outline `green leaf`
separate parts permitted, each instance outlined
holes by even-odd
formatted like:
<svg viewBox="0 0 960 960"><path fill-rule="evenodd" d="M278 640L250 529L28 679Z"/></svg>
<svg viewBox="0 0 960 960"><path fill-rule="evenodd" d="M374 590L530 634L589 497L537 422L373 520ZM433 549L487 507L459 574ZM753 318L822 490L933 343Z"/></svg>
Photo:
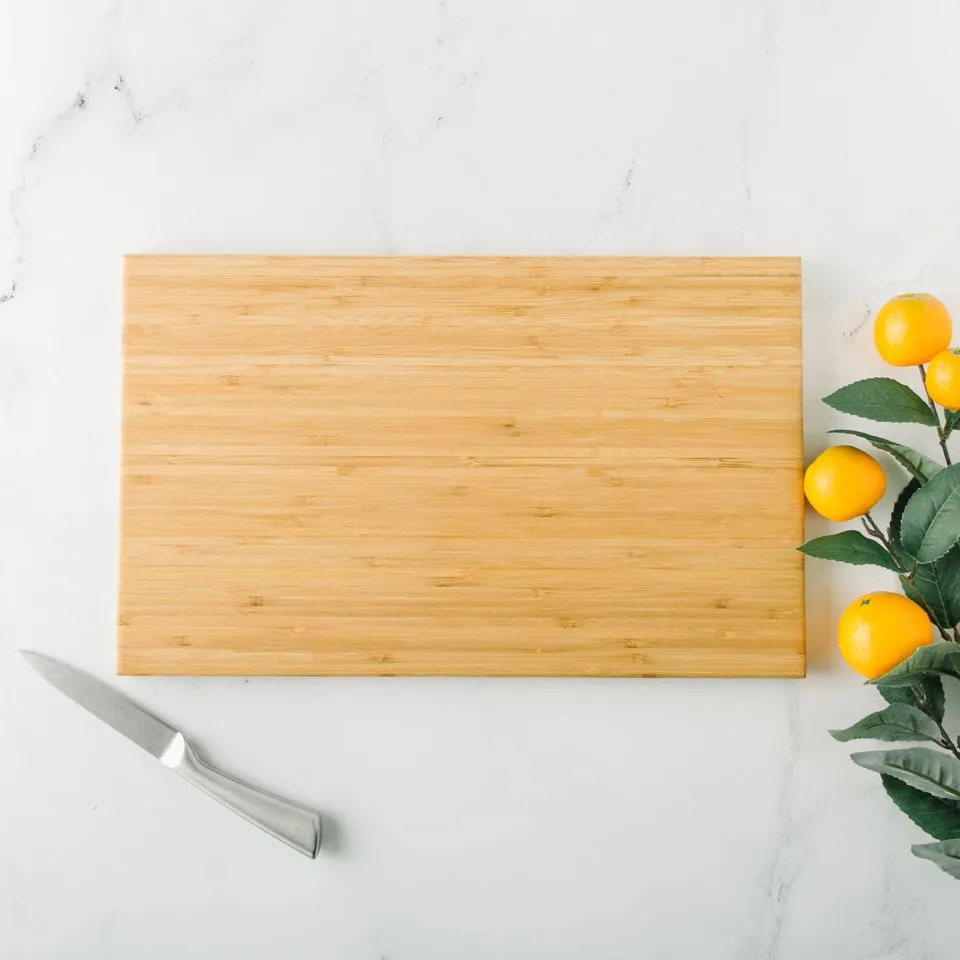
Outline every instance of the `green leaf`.
<svg viewBox="0 0 960 960"><path fill-rule="evenodd" d="M906 385L892 378L869 378L845 386L824 398L826 404L839 411L876 421L889 422L910 422L933 426L937 425L937 417L925 401Z"/></svg>
<svg viewBox="0 0 960 960"><path fill-rule="evenodd" d="M956 464L941 471L926 483L919 487L907 503L902 515L900 532L902 545L920 564L930 563L940 558L955 545L960 537L960 464Z"/></svg>
<svg viewBox="0 0 960 960"><path fill-rule="evenodd" d="M930 860L947 873L956 878L960 879L960 840L954 839L948 839L938 843L912 845L911 849L914 855L922 859Z"/></svg>
<svg viewBox="0 0 960 960"><path fill-rule="evenodd" d="M949 676L960 679L960 645L943 641L929 644L920 647L904 661L876 679L869 681L870 684L884 688L908 685L930 675Z"/></svg>
<svg viewBox="0 0 960 960"><path fill-rule="evenodd" d="M927 457L911 447L897 443L875 435L854 430L835 429L827 432L834 434L854 436L867 441L878 449L891 455L915 478L922 482L930 479L944 467L938 462Z"/></svg>
<svg viewBox="0 0 960 960"><path fill-rule="evenodd" d="M907 502L920 485L918 481L912 480L902 491L894 504L888 532L894 554L903 566L917 568L911 578L900 577L904 593L911 599L925 607L941 630L948 630L960 622L960 547L954 547L934 563L916 566L915 560L903 546L901 539L901 518Z"/></svg>
<svg viewBox="0 0 960 960"><path fill-rule="evenodd" d="M901 582L906 595L928 609L935 619L937 625L948 630L960 622L960 547L955 547L934 563L918 566L911 581L901 576Z"/></svg>
<svg viewBox="0 0 960 960"><path fill-rule="evenodd" d="M891 776L881 775L881 781L888 795L900 810L904 813L921 829L938 840L942 840L960 837L960 804L933 796L918 790Z"/></svg>
<svg viewBox="0 0 960 960"><path fill-rule="evenodd" d="M916 681L913 685L879 687L878 692L889 704L904 703L916 706L938 721L942 722L945 710L945 698L941 678L937 675L931 675Z"/></svg>
<svg viewBox="0 0 960 960"><path fill-rule="evenodd" d="M852 754L851 759L860 766L878 773L892 776L917 789L942 799L960 801L960 761L955 757L930 748L922 747L914 747L899 750L871 751Z"/></svg>
<svg viewBox="0 0 960 960"><path fill-rule="evenodd" d="M949 436L960 422L960 410L945 410L945 436Z"/></svg>
<svg viewBox="0 0 960 960"><path fill-rule="evenodd" d="M914 566L913 559L903 547L901 537L902 515L908 501L920 486L922 481L913 478L903 489L898 496L894 504L888 529L888 536L898 556L902 558L909 558L910 566Z"/></svg>
<svg viewBox="0 0 960 960"><path fill-rule="evenodd" d="M927 740L940 744L942 735L934 721L917 707L904 703L897 703L889 706L883 710L871 714L844 730L830 730L830 734L838 741L845 742L857 739L872 739L890 742Z"/></svg>
<svg viewBox="0 0 960 960"><path fill-rule="evenodd" d="M815 538L797 548L801 552L812 557L858 565L874 565L898 572L898 566L887 550L874 540L869 539L858 531L850 530Z"/></svg>

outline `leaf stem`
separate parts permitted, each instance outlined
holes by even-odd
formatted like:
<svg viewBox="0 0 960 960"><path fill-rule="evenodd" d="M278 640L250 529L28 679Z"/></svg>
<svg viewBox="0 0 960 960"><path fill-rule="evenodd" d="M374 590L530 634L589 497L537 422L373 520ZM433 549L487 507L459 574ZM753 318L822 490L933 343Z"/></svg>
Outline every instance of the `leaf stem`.
<svg viewBox="0 0 960 960"><path fill-rule="evenodd" d="M924 597L922 593L917 587L915 582L916 566L908 571L901 566L902 571L899 575L903 581L909 584L915 596L915 600L923 609L944 640L960 644L960 633L957 626L944 626L938 619ZM891 553L895 562L900 563L895 554Z"/></svg>
<svg viewBox="0 0 960 960"><path fill-rule="evenodd" d="M945 641L960 643L960 634L958 634L956 627L945 627L939 621L916 586L914 579L914 572L900 575L908 583L916 596L916 600L923 609L932 623Z"/></svg>
<svg viewBox="0 0 960 960"><path fill-rule="evenodd" d="M869 511L861 518L867 532L881 542L901 569L903 569L893 549L891 542L876 523Z"/></svg>
<svg viewBox="0 0 960 960"><path fill-rule="evenodd" d="M920 684L914 683L910 685L920 707L935 723L942 738L940 745L951 752L960 761L960 749L947 732L941 721L933 710L926 692Z"/></svg>
<svg viewBox="0 0 960 960"><path fill-rule="evenodd" d="M916 602L920 604L931 621L945 640L960 644L960 632L956 626L945 626L940 623L915 583L916 565L911 570L904 566L890 540L876 523L869 511L860 518L867 533L881 542L896 565L900 578L909 584L917 598Z"/></svg>
<svg viewBox="0 0 960 960"><path fill-rule="evenodd" d="M925 394L930 408L936 421L936 428L938 436L939 444L943 453L946 465L950 466L952 462L946 443L946 434L945 429L941 422L938 410L936 405L930 396L926 386L926 373L924 365L920 364L918 367Z"/></svg>
<svg viewBox="0 0 960 960"><path fill-rule="evenodd" d="M933 716L932 718L936 724L943 738L940 745L947 749L960 761L960 750L948 734L940 720Z"/></svg>

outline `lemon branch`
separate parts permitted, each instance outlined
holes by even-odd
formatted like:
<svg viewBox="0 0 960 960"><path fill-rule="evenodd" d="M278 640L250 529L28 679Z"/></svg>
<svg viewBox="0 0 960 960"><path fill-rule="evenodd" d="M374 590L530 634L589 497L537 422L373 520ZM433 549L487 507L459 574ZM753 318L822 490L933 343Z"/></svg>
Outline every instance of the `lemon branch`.
<svg viewBox="0 0 960 960"><path fill-rule="evenodd" d="M926 613L932 623L937 629L944 640L960 644L960 632L956 626L948 626L941 624L915 583L915 577L916 569L904 570L900 575L903 581L911 587L917 601Z"/></svg>
<svg viewBox="0 0 960 960"><path fill-rule="evenodd" d="M944 738L941 745L947 749L958 759L960 759L960 751L955 743L951 739L944 728L941 722L934 717L934 721L940 730Z"/></svg>
<svg viewBox="0 0 960 960"><path fill-rule="evenodd" d="M941 635L944 640L960 643L960 631L957 627L941 624L924 597L917 587L915 581L916 567L908 568L904 566L897 552L888 538L874 520L869 511L860 517L867 534L878 540L884 547L897 568L897 573L912 589L919 603Z"/></svg>
<svg viewBox="0 0 960 960"><path fill-rule="evenodd" d="M913 694L921 708L936 725L942 738L939 745L948 750L958 759L960 759L960 749L945 729L935 710L933 710L926 692L920 684L910 684Z"/></svg>
<svg viewBox="0 0 960 960"><path fill-rule="evenodd" d="M879 540L888 551L895 563L901 566L890 541L882 531L873 519L869 511L861 518L867 533Z"/></svg>
<svg viewBox="0 0 960 960"><path fill-rule="evenodd" d="M930 408L936 421L936 428L941 449L943 453L946 465L951 465L952 461L946 443L946 432L944 426L941 422L937 406L931 397L926 385L926 371L924 365L920 364L918 367L925 394Z"/></svg>

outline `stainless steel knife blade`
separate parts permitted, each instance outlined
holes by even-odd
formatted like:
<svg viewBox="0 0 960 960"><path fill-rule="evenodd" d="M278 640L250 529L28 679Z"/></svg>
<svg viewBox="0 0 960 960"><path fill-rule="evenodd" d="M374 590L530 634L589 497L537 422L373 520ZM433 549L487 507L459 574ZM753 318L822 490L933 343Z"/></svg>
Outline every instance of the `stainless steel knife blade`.
<svg viewBox="0 0 960 960"><path fill-rule="evenodd" d="M309 857L316 858L321 842L321 817L317 811L269 793L223 773L202 760L183 734L152 715L101 681L61 662L36 652L21 650L22 655L44 679L76 703L140 746L187 781L269 834Z"/></svg>
<svg viewBox="0 0 960 960"><path fill-rule="evenodd" d="M23 650L22 654L35 670L51 684L76 703L140 746L157 759L161 758L176 738L178 731L156 718L110 687L91 676L37 652Z"/></svg>

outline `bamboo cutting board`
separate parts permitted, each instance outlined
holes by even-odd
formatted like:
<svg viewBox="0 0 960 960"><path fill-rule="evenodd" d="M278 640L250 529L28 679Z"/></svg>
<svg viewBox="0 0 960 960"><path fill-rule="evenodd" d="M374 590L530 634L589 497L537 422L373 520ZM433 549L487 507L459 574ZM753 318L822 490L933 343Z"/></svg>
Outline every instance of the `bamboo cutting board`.
<svg viewBox="0 0 960 960"><path fill-rule="evenodd" d="M126 674L339 674L801 676L804 670L801 540L801 269L796 259L492 258L138 256L127 258L119 669Z"/></svg>

